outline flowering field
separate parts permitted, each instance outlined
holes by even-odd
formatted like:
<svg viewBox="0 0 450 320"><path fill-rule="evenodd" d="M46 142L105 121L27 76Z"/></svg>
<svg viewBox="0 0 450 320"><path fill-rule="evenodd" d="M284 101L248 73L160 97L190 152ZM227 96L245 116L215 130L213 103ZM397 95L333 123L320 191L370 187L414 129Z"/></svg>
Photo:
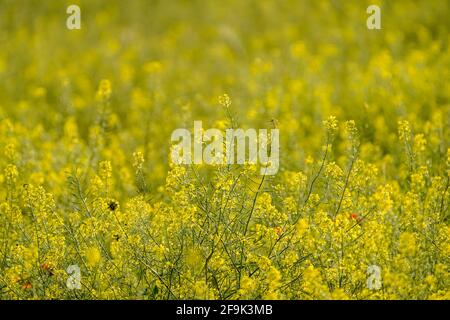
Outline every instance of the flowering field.
<svg viewBox="0 0 450 320"><path fill-rule="evenodd" d="M418 1L312 1L201 0L185 1L72 1L80 7L81 30L66 27L68 1L0 1L0 299L450 299L450 129L450 93L449 4L448 0ZM202 121L204 128L234 128L279 129L279 169L274 175L260 174L265 164L176 164L171 161L171 133L180 127L192 130L194 121ZM371 3L381 7L381 29L368 30L366 9Z"/></svg>

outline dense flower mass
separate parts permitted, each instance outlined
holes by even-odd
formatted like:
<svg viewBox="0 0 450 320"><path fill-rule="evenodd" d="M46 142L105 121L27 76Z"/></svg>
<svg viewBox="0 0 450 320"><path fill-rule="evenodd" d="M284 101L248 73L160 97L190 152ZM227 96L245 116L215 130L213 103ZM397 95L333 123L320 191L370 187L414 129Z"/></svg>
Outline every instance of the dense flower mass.
<svg viewBox="0 0 450 320"><path fill-rule="evenodd" d="M449 2L445 0L425 1L317 1L217 1L73 1L81 7L81 30L66 29L66 2L2 0L0 8L0 299L450 299L450 95ZM276 176L261 175L260 164L176 165L170 161L172 130L189 127L198 119L207 127L280 129L280 167ZM368 30L366 7L373 2L381 7L382 30Z"/></svg>

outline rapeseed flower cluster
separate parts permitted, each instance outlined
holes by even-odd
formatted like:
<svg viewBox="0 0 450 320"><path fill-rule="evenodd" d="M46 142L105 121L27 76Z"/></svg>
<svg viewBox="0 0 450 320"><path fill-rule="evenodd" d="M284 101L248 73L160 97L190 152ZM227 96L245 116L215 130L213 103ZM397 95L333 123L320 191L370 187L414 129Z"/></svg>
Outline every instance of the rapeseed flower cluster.
<svg viewBox="0 0 450 320"><path fill-rule="evenodd" d="M366 1L207 1L79 1L82 14L81 30L65 29L62 2L44 1L33 5L4 0L0 4L0 36L3 40L0 61L0 299L450 299L450 125L450 59L448 23L449 1L375 1L382 9L383 30L366 29ZM280 171L274 176L261 175L257 165L178 165L170 162L170 134L176 128L190 128L195 119L222 130L233 127L276 128L280 130ZM67 287L69 265L79 267L81 288Z"/></svg>

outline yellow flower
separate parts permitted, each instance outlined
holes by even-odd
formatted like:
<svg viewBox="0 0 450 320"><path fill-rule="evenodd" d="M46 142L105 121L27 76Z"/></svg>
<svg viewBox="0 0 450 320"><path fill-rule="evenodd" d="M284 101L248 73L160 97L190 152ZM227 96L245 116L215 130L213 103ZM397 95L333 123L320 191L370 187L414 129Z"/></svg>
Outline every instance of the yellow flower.
<svg viewBox="0 0 450 320"><path fill-rule="evenodd" d="M300 218L296 225L296 230L297 234L299 237L303 236L308 229L309 228L309 224L307 220L304 218Z"/></svg>
<svg viewBox="0 0 450 320"><path fill-rule="evenodd" d="M137 171L142 169L144 161L144 156L142 152L141 151L137 151L133 153L133 160L134 158L133 166Z"/></svg>
<svg viewBox="0 0 450 320"><path fill-rule="evenodd" d="M266 277L267 282L269 286L269 288L273 289L277 288L280 284L281 276L280 272L275 267L271 266L267 272Z"/></svg>
<svg viewBox="0 0 450 320"><path fill-rule="evenodd" d="M400 252L406 256L410 257L414 255L416 251L416 240L414 234L409 232L405 232L400 235L399 242L399 248Z"/></svg>
<svg viewBox="0 0 450 320"><path fill-rule="evenodd" d="M335 116L329 116L327 120L323 121L323 123L328 133L332 136L334 135L334 134L338 129L338 122Z"/></svg>
<svg viewBox="0 0 450 320"><path fill-rule="evenodd" d="M160 73L163 69L163 65L161 62L157 61L149 61L151 62L147 62L144 66L144 71L150 74L155 74Z"/></svg>
<svg viewBox="0 0 450 320"><path fill-rule="evenodd" d="M101 259L101 254L98 248L96 247L90 247L85 250L85 256L87 264L92 267L96 266L99 263Z"/></svg>
<svg viewBox="0 0 450 320"><path fill-rule="evenodd" d="M231 105L231 98L226 94L222 94L224 95L219 96L219 103L226 108L229 108Z"/></svg>
<svg viewBox="0 0 450 320"><path fill-rule="evenodd" d="M249 296L251 297L252 293L254 293L257 287L257 282L252 278L246 275L243 275L241 279L240 288L238 294L241 297L245 298Z"/></svg>
<svg viewBox="0 0 450 320"><path fill-rule="evenodd" d="M310 165L314 163L314 158L312 156L308 155L305 160L305 164Z"/></svg>
<svg viewBox="0 0 450 320"><path fill-rule="evenodd" d="M6 157L10 162L14 161L14 160L16 156L16 146L14 144L10 143L11 144L6 145L4 152L4 153Z"/></svg>
<svg viewBox="0 0 450 320"><path fill-rule="evenodd" d="M111 87L111 83L110 81L106 79L102 79L100 82L99 87L97 93L97 97L98 97L100 101L105 101L109 99L111 95L112 90Z"/></svg>
<svg viewBox="0 0 450 320"><path fill-rule="evenodd" d="M414 150L417 152L423 152L425 151L427 142L424 136L424 134L418 134L414 136Z"/></svg>
<svg viewBox="0 0 450 320"><path fill-rule="evenodd" d="M100 177L104 180L111 178L112 174L112 169L110 161L101 161L99 165L99 173Z"/></svg>
<svg viewBox="0 0 450 320"><path fill-rule="evenodd" d="M16 181L17 176L18 178L18 171L16 166L11 164L10 164L8 165L7 165L4 171L4 173L6 180L9 184L14 184Z"/></svg>
<svg viewBox="0 0 450 320"><path fill-rule="evenodd" d="M409 122L406 120L402 120L398 121L398 132L400 140L407 142L409 142L411 138L411 131Z"/></svg>
<svg viewBox="0 0 450 320"><path fill-rule="evenodd" d="M185 261L186 259L186 264L191 268L195 269L200 268L202 267L202 263L204 260L199 249L197 248L191 248L187 250Z"/></svg>

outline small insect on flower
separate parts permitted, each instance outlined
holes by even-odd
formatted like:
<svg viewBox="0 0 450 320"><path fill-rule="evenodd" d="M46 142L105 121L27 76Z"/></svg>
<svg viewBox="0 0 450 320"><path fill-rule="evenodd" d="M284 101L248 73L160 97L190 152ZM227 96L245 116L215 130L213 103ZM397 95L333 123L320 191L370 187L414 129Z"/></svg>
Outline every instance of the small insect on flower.
<svg viewBox="0 0 450 320"><path fill-rule="evenodd" d="M23 283L22 286L23 289L30 289L32 288L32 284L28 281L27 281Z"/></svg>
<svg viewBox="0 0 450 320"><path fill-rule="evenodd" d="M119 206L118 202L114 200L112 200L108 202L108 206L109 210L113 211L117 211L116 210Z"/></svg>

